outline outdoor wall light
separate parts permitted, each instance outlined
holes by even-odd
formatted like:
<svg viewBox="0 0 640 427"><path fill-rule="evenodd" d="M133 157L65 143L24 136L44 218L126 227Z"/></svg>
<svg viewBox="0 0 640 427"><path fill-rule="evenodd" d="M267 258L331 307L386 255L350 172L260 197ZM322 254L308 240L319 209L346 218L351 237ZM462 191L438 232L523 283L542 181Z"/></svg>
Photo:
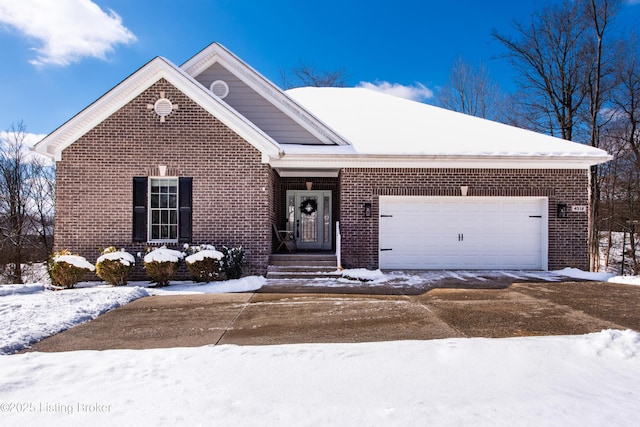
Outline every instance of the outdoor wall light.
<svg viewBox="0 0 640 427"><path fill-rule="evenodd" d="M370 218L372 215L372 207L371 203L364 203L363 207L364 209L364 217L366 218Z"/></svg>
<svg viewBox="0 0 640 427"><path fill-rule="evenodd" d="M563 203L559 203L558 205L557 203L557 218L567 218L567 204Z"/></svg>

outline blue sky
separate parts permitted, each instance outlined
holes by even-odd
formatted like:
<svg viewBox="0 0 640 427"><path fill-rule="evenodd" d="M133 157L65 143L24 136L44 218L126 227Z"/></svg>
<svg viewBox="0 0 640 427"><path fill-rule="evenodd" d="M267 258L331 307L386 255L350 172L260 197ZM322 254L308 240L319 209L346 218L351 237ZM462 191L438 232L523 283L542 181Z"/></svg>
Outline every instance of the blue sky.
<svg viewBox="0 0 640 427"><path fill-rule="evenodd" d="M345 68L352 86L364 83L396 85L426 96L445 84L452 64L458 56L475 65L484 62L495 80L506 90L513 88L513 75L506 59L499 57L505 50L491 36L492 29L509 34L513 20L526 20L538 5L552 0L467 0L431 1L427 0L363 1L335 0L314 1L272 0L268 1L228 0L0 0L0 129L7 129L12 123L23 120L30 133L45 134L51 132L154 57L162 56L179 65L215 40L221 43L276 84L280 84L280 70L288 70L303 61L325 71ZM619 17L627 28L640 21L640 0L629 0Z"/></svg>

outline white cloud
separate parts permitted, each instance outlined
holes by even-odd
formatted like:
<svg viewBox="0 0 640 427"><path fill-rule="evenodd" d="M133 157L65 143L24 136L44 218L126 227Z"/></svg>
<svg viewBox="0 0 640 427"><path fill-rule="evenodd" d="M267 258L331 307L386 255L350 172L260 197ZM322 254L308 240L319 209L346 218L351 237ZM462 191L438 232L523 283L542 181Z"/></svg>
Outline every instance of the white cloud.
<svg viewBox="0 0 640 427"><path fill-rule="evenodd" d="M30 150L35 144L44 138L47 134L37 134L25 132L25 133L19 136L21 142L22 142L25 155L25 159L28 163L32 159L37 159L43 164L53 166L54 164L51 158L50 158ZM0 131L0 143L4 144L6 140L12 141L16 141L16 136L13 132L4 131Z"/></svg>
<svg viewBox="0 0 640 427"><path fill-rule="evenodd" d="M96 4L90 0L0 0L0 22L14 28L25 35L36 40L40 45L34 48L37 53L37 57L29 62L35 65L49 64L65 66L78 61L85 57L105 58L106 54L112 52L116 44L127 44L135 41L136 37L131 31L122 25L122 19L112 10L104 11Z"/></svg>
<svg viewBox="0 0 640 427"><path fill-rule="evenodd" d="M46 136L46 134L37 134L25 132L19 135L20 139L23 144L28 148L32 147ZM15 133L10 131L2 130L0 133L0 141L4 141L8 139L15 141L16 139Z"/></svg>
<svg viewBox="0 0 640 427"><path fill-rule="evenodd" d="M418 101L422 101L433 98L434 94L432 90L420 83L411 86L407 86L397 83L392 83L385 81L380 82L376 81L375 83L367 82L361 82L356 86L368 89L373 90L403 98Z"/></svg>

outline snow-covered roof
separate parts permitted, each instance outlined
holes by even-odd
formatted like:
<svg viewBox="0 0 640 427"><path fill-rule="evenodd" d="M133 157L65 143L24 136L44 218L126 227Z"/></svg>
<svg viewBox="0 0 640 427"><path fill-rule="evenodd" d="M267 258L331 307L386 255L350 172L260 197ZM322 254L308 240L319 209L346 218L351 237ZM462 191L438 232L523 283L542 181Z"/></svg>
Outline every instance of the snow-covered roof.
<svg viewBox="0 0 640 427"><path fill-rule="evenodd" d="M361 88L299 88L284 92L222 46L214 43L180 67L163 58L155 58L35 145L34 150L60 161L63 150L127 103L163 78L224 123L262 153L262 160L281 172L286 169L291 174L297 171L307 177L310 170L320 175L328 171L335 175L342 167L456 167L583 168L610 160L610 156L605 151L568 141ZM214 95L194 77L217 61L267 101L319 139L322 145L300 145L278 142L251 120Z"/></svg>
<svg viewBox="0 0 640 427"><path fill-rule="evenodd" d="M287 94L326 124L342 135L351 143L352 147L335 147L331 153L313 148L301 146L284 146L285 153L292 155L316 155L320 154L372 156L400 156L488 158L522 158L543 160L550 158L580 161L585 164L595 164L607 161L610 157L605 151L585 145L456 112L362 88L307 88L288 89Z"/></svg>

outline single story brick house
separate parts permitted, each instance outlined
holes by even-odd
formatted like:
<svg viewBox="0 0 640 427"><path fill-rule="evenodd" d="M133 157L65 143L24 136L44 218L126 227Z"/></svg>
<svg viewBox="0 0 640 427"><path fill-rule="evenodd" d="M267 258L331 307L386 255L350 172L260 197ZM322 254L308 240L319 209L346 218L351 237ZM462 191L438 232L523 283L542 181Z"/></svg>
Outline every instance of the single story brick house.
<svg viewBox="0 0 640 427"><path fill-rule="evenodd" d="M343 267L378 269L556 269L569 266L587 269L587 255L589 167L611 159L602 150L361 88L302 88L283 91L221 45L214 42L180 67L161 57L152 60L38 143L34 151L53 157L57 170L55 250L68 249L95 261L101 247L116 245L136 254L155 244L181 247L184 243L243 246L247 254L248 273L265 274L271 254L279 247L275 230L289 230L296 240L296 252L339 251Z"/></svg>

